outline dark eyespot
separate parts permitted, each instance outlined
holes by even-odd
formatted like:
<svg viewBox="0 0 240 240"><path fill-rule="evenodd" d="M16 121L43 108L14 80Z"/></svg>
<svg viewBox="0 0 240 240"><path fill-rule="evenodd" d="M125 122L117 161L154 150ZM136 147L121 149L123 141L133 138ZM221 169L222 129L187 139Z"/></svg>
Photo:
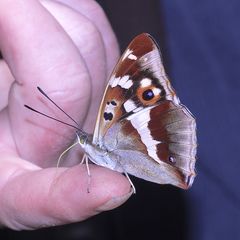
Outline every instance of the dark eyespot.
<svg viewBox="0 0 240 240"><path fill-rule="evenodd" d="M104 112L104 118L107 122L107 120L110 121L113 119L113 114L111 113Z"/></svg>
<svg viewBox="0 0 240 240"><path fill-rule="evenodd" d="M154 98L154 94L152 90L150 89L148 89L144 91L142 95L142 98L146 101L148 101Z"/></svg>
<svg viewBox="0 0 240 240"><path fill-rule="evenodd" d="M111 101L111 103L114 107L115 106L118 104L114 101Z"/></svg>

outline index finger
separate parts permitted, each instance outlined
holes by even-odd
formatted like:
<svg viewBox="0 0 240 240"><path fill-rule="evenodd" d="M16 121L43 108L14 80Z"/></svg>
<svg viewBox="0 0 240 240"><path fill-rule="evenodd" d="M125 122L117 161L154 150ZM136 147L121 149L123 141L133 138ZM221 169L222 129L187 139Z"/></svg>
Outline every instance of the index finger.
<svg viewBox="0 0 240 240"><path fill-rule="evenodd" d="M12 127L17 145L21 155L27 159L34 159L38 161L52 157L46 149L51 149L51 155L58 155L59 147L54 147L62 144L64 135L69 135L69 128L63 128L59 134L59 125L47 119L41 118L30 113L23 108L23 104L30 104L37 108L46 108L36 96L35 90L37 86L41 86L53 98L71 115L81 123L85 116L87 110L90 93L89 78L88 71L83 60L74 44L54 18L49 13L38 1L32 0L30 1L0 1L0 49L12 72L16 81L13 85L10 92L9 109ZM31 147L25 147L31 143ZM30 120L26 121L30 115Z"/></svg>

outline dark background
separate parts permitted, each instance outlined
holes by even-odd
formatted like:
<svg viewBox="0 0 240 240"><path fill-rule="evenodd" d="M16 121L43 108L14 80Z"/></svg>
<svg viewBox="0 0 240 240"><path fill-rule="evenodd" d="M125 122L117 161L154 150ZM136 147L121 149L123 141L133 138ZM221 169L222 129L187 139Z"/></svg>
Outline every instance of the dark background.
<svg viewBox="0 0 240 240"><path fill-rule="evenodd" d="M240 94L240 2L236 0L229 1L225 0L200 1L184 0L150 0L115 1L109 0L98 1L105 10L116 33L123 51L132 38L142 32L148 32L153 35L161 47L166 68L176 90L182 102L188 106L197 119L199 148L198 149L198 158L196 166L198 175L192 188L188 191L180 190L170 186L161 186L133 178L138 192L128 202L118 209L100 215L81 223L29 232L25 231L19 232L8 230L0 230L0 239L68 239L72 240L79 239L89 240L128 239L210 240L240 239L240 146L239 142L240 106L239 100Z"/></svg>

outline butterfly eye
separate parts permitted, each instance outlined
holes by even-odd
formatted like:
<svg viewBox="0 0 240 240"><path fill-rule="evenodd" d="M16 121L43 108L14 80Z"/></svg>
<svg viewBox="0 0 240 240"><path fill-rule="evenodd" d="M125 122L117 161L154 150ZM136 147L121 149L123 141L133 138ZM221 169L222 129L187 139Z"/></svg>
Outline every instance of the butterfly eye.
<svg viewBox="0 0 240 240"><path fill-rule="evenodd" d="M78 136L77 134L80 144L85 144L87 140L87 136L85 135Z"/></svg>
<svg viewBox="0 0 240 240"><path fill-rule="evenodd" d="M148 101L154 98L154 94L152 90L150 89L148 89L144 91L142 95L143 100Z"/></svg>
<svg viewBox="0 0 240 240"><path fill-rule="evenodd" d="M113 106L117 106L117 103L115 101L111 101L111 103Z"/></svg>

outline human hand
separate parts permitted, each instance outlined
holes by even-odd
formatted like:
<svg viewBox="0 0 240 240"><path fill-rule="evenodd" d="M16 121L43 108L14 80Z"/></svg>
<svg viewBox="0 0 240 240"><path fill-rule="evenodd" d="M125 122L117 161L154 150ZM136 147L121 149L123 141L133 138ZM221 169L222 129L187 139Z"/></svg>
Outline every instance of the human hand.
<svg viewBox="0 0 240 240"><path fill-rule="evenodd" d="M0 152L1 156L0 169L0 224L15 229L34 229L42 227L58 225L83 220L100 212L117 207L127 200L130 195L130 186L127 179L120 174L94 165L90 165L91 177L90 193L87 192L88 180L85 165L55 168L58 156L74 138L74 129L70 129L27 110L22 105L27 104L44 112L49 111L51 116L59 113L39 95L35 87L40 86L53 99L86 129L92 133L100 100L104 90L105 81L118 57L118 49L116 40L104 14L99 6L93 0L80 0L38 1L34 0L20 1L9 0L0 2L0 49L5 60L0 60L0 100L1 104L0 121ZM77 155L71 157L69 165L73 165L80 160Z"/></svg>

